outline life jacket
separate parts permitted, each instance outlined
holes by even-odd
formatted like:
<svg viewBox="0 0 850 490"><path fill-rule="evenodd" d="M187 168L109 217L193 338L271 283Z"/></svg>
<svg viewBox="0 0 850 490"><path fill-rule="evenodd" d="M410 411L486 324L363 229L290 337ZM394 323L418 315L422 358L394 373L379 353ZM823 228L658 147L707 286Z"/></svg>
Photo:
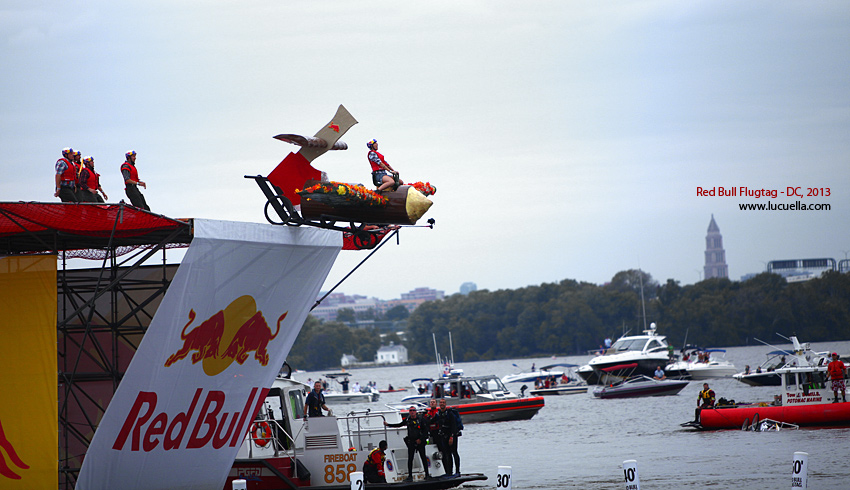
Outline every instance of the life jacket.
<svg viewBox="0 0 850 490"><path fill-rule="evenodd" d="M130 162L124 161L121 166L121 171L126 170L130 173L130 179L137 182L139 181L137 169L136 169L135 165L128 163ZM125 187L129 184L125 182Z"/></svg>
<svg viewBox="0 0 850 490"><path fill-rule="evenodd" d="M87 182L87 186L89 191L94 192L99 188L99 174L94 171L94 170L84 166L83 171L88 172Z"/></svg>
<svg viewBox="0 0 850 490"><path fill-rule="evenodd" d="M66 164L66 168L60 177L63 182L74 182L76 186L77 178L76 167L74 163L65 158L60 158L57 163L61 161Z"/></svg>
<svg viewBox="0 0 850 490"><path fill-rule="evenodd" d="M715 397L713 390L702 390L699 394L699 399L705 404L713 405Z"/></svg>
<svg viewBox="0 0 850 490"><path fill-rule="evenodd" d="M369 162L371 166L372 172L384 170L381 166L377 164L370 158L369 158ZM378 156L378 157L382 163L386 165L386 162L383 155L380 153L376 151L370 151L368 155L367 156L368 158L373 153Z"/></svg>
<svg viewBox="0 0 850 490"><path fill-rule="evenodd" d="M376 469L379 475L384 475L384 462L386 458L384 454L379 447L372 450L367 457L367 458L363 466L364 474L367 467L374 469Z"/></svg>

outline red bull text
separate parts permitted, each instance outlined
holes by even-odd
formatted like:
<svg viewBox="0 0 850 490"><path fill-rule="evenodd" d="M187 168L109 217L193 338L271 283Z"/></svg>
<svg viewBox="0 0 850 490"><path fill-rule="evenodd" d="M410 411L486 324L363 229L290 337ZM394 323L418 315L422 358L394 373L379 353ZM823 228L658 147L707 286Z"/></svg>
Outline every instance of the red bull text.
<svg viewBox="0 0 850 490"><path fill-rule="evenodd" d="M269 389L253 387L241 411L222 412L226 401L226 393L215 390L208 391L202 403L198 407L203 391L202 387L197 389L188 408L184 411L173 414L162 412L156 413L157 393L140 391L111 449L122 451L129 444L129 450L149 452L160 447L164 450L204 448L210 446L217 450L227 445L234 447L241 443L252 421L261 407Z"/></svg>

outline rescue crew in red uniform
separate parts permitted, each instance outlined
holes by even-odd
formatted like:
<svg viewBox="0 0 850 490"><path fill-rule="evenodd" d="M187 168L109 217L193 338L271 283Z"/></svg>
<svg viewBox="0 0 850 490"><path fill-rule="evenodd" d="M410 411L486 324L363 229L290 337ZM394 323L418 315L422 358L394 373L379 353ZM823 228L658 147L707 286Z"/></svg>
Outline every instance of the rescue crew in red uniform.
<svg viewBox="0 0 850 490"><path fill-rule="evenodd" d="M381 440L377 448L373 449L369 454L363 465L363 469L364 477L367 483L387 483L385 475L384 466L386 458L385 452L388 446L387 441L385 440Z"/></svg>
<svg viewBox="0 0 850 490"><path fill-rule="evenodd" d="M380 192L392 187L404 184L399 178L399 174L387 163L383 155L377 152L378 146L377 140L373 139L367 143L367 148L369 148L368 159L370 163L372 172L373 184L378 187L377 191Z"/></svg>
<svg viewBox="0 0 850 490"><path fill-rule="evenodd" d="M140 186L146 188L146 184L139 179L137 170L135 165L136 159L136 152L131 150L125 154L126 160L121 166L121 171L125 184L125 192L131 203L135 207L150 211L145 199L137 187Z"/></svg>
<svg viewBox="0 0 850 490"><path fill-rule="evenodd" d="M62 157L55 163L55 188L54 197L59 197L62 202L77 202L76 193L76 168L73 163L73 156L74 150L68 147L62 150Z"/></svg>
<svg viewBox="0 0 850 490"><path fill-rule="evenodd" d="M109 199L99 183L99 178L100 174L96 173L94 169L94 161L92 156L86 156L83 160L84 166L80 173L80 185L82 189L82 198L81 202L98 202L103 203L105 199ZM99 191L103 196L102 198L98 193Z"/></svg>
<svg viewBox="0 0 850 490"><path fill-rule="evenodd" d="M832 384L832 389L834 393L834 403L838 403L838 391L841 391L843 402L846 402L844 377L845 365L839 358L838 354L834 352L832 355L832 360L827 367L827 371L830 377Z"/></svg>

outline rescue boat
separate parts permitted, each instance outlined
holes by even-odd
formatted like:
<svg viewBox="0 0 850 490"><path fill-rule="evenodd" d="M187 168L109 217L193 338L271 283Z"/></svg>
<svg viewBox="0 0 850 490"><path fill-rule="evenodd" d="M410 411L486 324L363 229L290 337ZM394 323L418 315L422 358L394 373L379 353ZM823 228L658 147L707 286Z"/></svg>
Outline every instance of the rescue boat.
<svg viewBox="0 0 850 490"><path fill-rule="evenodd" d="M781 393L775 396L773 401L756 403L731 403L711 409L701 409L697 420L680 424L686 427L691 427L702 430L737 429L758 426L758 421L769 420L784 424L791 424L802 427L850 427L850 403L840 400L836 403L827 372L827 365L812 365L808 366L793 366L777 369L773 372L780 378Z"/></svg>
<svg viewBox="0 0 850 490"><path fill-rule="evenodd" d="M384 439L388 444L384 469L387 484L365 483L368 488L439 490L452 488L467 482L488 479L480 473L446 475L436 445L426 445L427 464L431 478L427 479L420 459L415 457L412 475L407 474L407 448L403 440L407 433L406 428L386 428L382 422L398 422L402 420L399 411L352 411L345 414L305 418L303 410L309 385L280 375L274 382L258 415L245 437L229 474L224 489L230 489L234 480L245 479L249 490L295 490L309 487L333 490L347 490L351 488L350 473L361 471L368 454ZM410 475L412 482L404 481Z"/></svg>

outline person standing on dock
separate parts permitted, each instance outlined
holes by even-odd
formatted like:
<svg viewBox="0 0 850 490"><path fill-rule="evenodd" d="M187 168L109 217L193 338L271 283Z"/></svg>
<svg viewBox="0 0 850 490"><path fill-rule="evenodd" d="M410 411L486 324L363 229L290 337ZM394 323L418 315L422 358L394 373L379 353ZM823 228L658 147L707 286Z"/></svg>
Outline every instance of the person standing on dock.
<svg viewBox="0 0 850 490"><path fill-rule="evenodd" d="M384 425L388 427L398 427L407 426L408 434L404 439L408 449L408 475L405 481L409 482L413 480L413 460L415 453L419 453L426 479L431 479L428 465L428 461L425 454L425 447L428 434L428 426L423 417L417 417L417 410L415 406L410 406L407 418L398 423L388 423L384 420Z"/></svg>
<svg viewBox="0 0 850 490"><path fill-rule="evenodd" d="M845 383L844 379L845 375L845 364L839 359L839 355L833 351L832 356L833 360L827 365L827 370L830 377L834 394L834 403L838 403L838 392L840 389L843 402L846 402L845 389Z"/></svg>

